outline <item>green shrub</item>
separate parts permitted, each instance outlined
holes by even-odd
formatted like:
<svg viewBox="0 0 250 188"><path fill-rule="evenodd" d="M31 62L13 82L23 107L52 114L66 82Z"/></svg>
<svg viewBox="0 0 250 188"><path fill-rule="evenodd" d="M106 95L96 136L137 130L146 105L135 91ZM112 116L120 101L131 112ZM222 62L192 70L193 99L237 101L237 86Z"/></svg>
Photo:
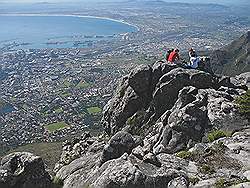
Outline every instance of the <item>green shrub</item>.
<svg viewBox="0 0 250 188"><path fill-rule="evenodd" d="M250 119L250 90L249 90L246 92L247 93L241 96L236 99L236 103L238 104L239 108L241 114L245 116L249 119Z"/></svg>
<svg viewBox="0 0 250 188"><path fill-rule="evenodd" d="M237 185L243 183L250 182L248 179L244 178L241 178L237 177L239 178L228 180L227 181L223 178L221 178L216 181L215 186L217 188L223 188Z"/></svg>
<svg viewBox="0 0 250 188"><path fill-rule="evenodd" d="M197 184L200 180L198 177L189 177L189 182L193 185Z"/></svg>
<svg viewBox="0 0 250 188"><path fill-rule="evenodd" d="M187 159L191 159L193 155L193 153L188 151L181 151L177 153L176 156L180 158Z"/></svg>
<svg viewBox="0 0 250 188"><path fill-rule="evenodd" d="M221 178L217 180L215 184L215 187L218 188L224 188L225 186L225 179L223 178Z"/></svg>
<svg viewBox="0 0 250 188"><path fill-rule="evenodd" d="M209 133L207 137L209 142L212 142L220 138L225 137L230 137L232 134L232 132L229 132L221 130L213 130L213 131Z"/></svg>
<svg viewBox="0 0 250 188"><path fill-rule="evenodd" d="M215 172L214 168L208 165L205 164L201 166L200 171L205 174L211 174L215 173Z"/></svg>

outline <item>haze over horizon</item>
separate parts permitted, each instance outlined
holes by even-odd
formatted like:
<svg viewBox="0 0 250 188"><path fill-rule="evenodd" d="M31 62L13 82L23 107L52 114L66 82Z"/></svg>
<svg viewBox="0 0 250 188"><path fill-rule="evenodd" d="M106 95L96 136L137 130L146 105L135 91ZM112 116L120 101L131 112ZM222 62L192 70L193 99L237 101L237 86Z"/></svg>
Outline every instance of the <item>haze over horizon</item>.
<svg viewBox="0 0 250 188"><path fill-rule="evenodd" d="M0 0L0 3L77 3L86 2L90 3L97 2L117 2L128 1L126 0L70 0L72 1L68 0ZM225 4L233 4L235 5L248 4L250 3L249 0L207 0L202 2L199 0L165 0L163 1L170 2L174 2L191 3L204 3L204 4L208 3ZM147 1L149 0L144 0Z"/></svg>

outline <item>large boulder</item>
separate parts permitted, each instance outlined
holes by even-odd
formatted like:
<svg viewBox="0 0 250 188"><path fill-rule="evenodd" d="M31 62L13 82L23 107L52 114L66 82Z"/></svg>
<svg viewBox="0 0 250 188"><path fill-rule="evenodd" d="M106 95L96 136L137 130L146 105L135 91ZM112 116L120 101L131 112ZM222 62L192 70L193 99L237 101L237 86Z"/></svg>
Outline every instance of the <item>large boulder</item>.
<svg viewBox="0 0 250 188"><path fill-rule="evenodd" d="M45 166L41 157L36 156L30 153L22 152L16 152L18 153L13 153L8 155L2 159L0 166L0 187L3 188L49 188L51 185L51 178L49 174L45 169Z"/></svg>
<svg viewBox="0 0 250 188"><path fill-rule="evenodd" d="M151 97L152 81L152 68L149 66L145 65L141 65L132 70L130 74L129 73L129 77L128 82L130 87L131 86L137 95L143 97L149 98Z"/></svg>
<svg viewBox="0 0 250 188"><path fill-rule="evenodd" d="M95 173L91 175L88 181L87 185L90 185L90 187L99 188L115 188L113 187L119 188L123 187L124 188L149 188L153 187L162 188L171 187L172 183L174 183L170 181L176 181L176 178L180 178L184 181L182 187L187 188L189 183L186 174L177 170L171 169L166 168L168 167L158 167L148 163L144 163L132 155L128 157L128 154L124 154L124 155L117 159L106 162L101 168L97 169Z"/></svg>
<svg viewBox="0 0 250 188"><path fill-rule="evenodd" d="M110 100L103 110L103 116L101 122L105 130L109 135L113 135L124 127L128 118L130 117L145 106L147 102L147 99L136 94L136 93L133 89L133 88L128 85L128 78L124 77L119 85L115 94L112 100Z"/></svg>
<svg viewBox="0 0 250 188"><path fill-rule="evenodd" d="M126 132L121 131L121 132L116 133L110 140L108 144L104 147L102 154L101 161L102 164L109 160L118 158L124 154L125 153L126 153L130 154L135 146L135 141L132 135Z"/></svg>

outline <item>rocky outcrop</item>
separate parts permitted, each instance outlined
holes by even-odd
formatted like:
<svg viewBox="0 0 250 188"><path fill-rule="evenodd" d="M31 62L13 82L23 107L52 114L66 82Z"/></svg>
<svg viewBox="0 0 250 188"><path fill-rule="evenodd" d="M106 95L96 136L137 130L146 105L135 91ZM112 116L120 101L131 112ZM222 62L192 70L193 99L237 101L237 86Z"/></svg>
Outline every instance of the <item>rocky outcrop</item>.
<svg viewBox="0 0 250 188"><path fill-rule="evenodd" d="M220 183L229 186L242 183L246 183L249 176L249 150L245 145L249 145L249 121L239 113L238 108L234 101L237 97L246 92L248 80L246 74L234 78L217 76L213 74L199 70L188 69L177 65L156 63L152 67L144 65L139 66L128 75L122 78L114 95L110 102L105 106L102 121L104 128L110 139L90 137L85 135L76 142L67 143L64 147L62 157L56 169L56 177L64 181L64 188L87 187L102 188L125 187L129 188L174 187L208 187L215 186ZM218 131L220 135L216 138L210 138L213 131ZM231 137L225 133L234 133Z"/></svg>
<svg viewBox="0 0 250 188"><path fill-rule="evenodd" d="M237 79L228 77L219 77L203 71L183 68L176 65L168 64L160 64L156 63L152 68L148 68L148 66L141 66L132 71L131 74L122 79L112 100L105 106L103 116L102 123L106 131L109 135L113 135L117 132L121 130L127 131L133 134L144 134L148 127L152 127L157 120L169 110L171 110L177 102L179 93L184 87L191 86L197 89L211 89L229 92L235 92L236 95L244 92L248 87L244 84L248 78L244 77L244 80L241 76ZM143 85L145 82L146 84L144 89ZM147 86L151 82L151 87ZM204 95L200 97L206 97L204 93ZM145 78L147 76L150 78ZM139 70L141 69L142 73Z"/></svg>
<svg viewBox="0 0 250 188"><path fill-rule="evenodd" d="M0 165L0 187L3 188L47 188L51 187L51 178L48 172L46 172L44 164L42 159L41 158L30 153L24 153L26 152L21 153L20 152L16 153L13 153L3 158Z"/></svg>

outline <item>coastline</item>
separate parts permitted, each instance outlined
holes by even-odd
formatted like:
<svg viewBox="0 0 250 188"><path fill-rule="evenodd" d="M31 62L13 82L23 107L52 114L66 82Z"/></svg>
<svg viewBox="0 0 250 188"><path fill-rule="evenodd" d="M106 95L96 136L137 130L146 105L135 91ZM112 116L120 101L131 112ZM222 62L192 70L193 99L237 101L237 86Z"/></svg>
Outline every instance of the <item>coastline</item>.
<svg viewBox="0 0 250 188"><path fill-rule="evenodd" d="M92 18L99 19L108 20L124 24L136 28L137 32L141 31L139 30L141 29L137 26L133 24L127 22L123 20L118 20L111 18L107 17L95 16L86 15L70 14L52 14L46 13L48 14L32 13L11 13L1 14L0 12L0 16L49 16L47 17L52 16L56 16L60 17L61 16L70 17L87 18Z"/></svg>

